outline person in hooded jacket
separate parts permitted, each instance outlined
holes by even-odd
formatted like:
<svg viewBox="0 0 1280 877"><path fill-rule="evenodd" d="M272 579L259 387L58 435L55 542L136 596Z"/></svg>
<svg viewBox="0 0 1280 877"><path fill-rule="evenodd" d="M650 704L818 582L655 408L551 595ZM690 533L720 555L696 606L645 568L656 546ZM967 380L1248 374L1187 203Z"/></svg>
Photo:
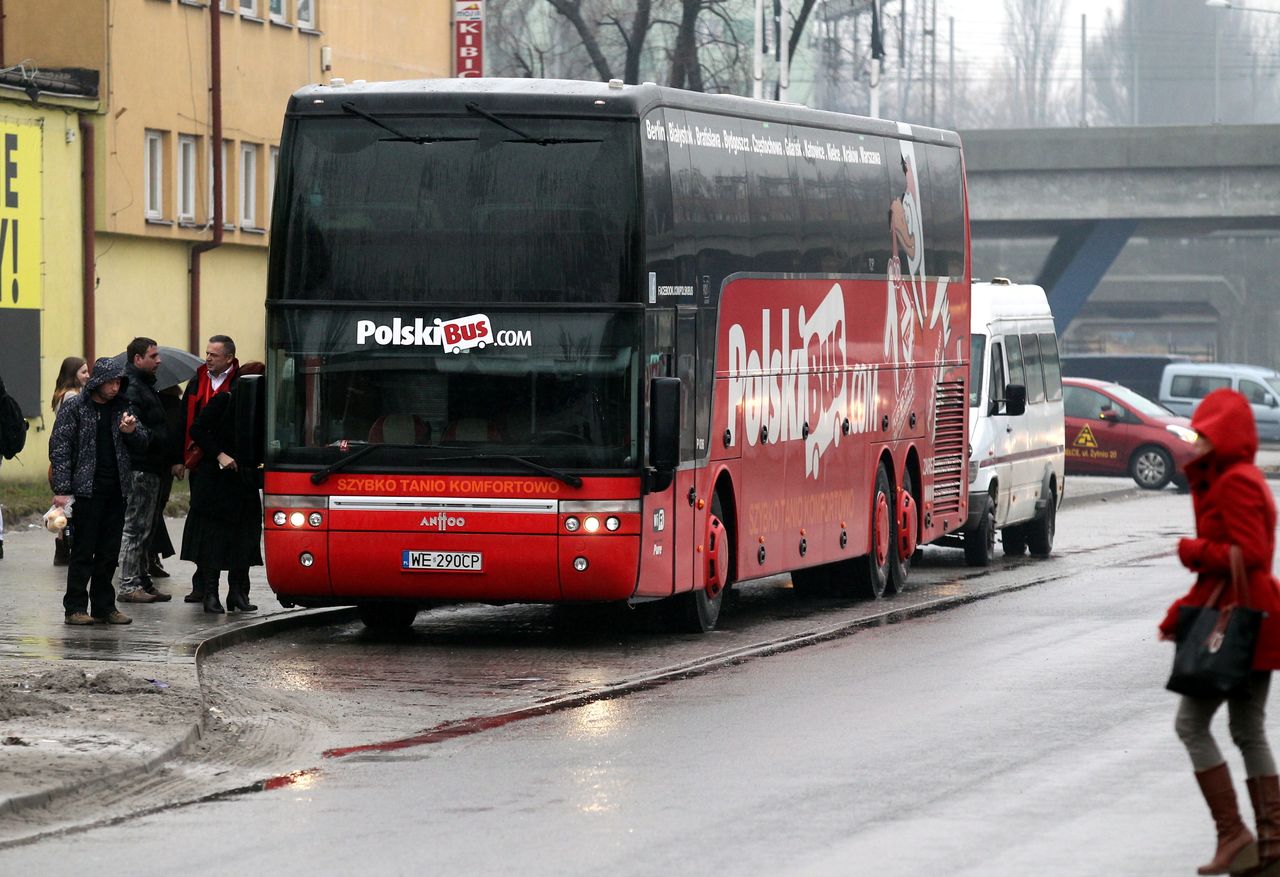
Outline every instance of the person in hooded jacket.
<svg viewBox="0 0 1280 877"><path fill-rule="evenodd" d="M1257 842L1241 818L1229 769L1210 731L1211 720L1225 699L1182 695L1175 724L1177 734L1188 750L1197 780L1217 829L1217 845L1213 859L1198 869L1199 874L1238 873L1280 875L1280 777L1264 730L1265 710L1272 670L1280 669L1280 588L1272 575L1277 512L1272 493L1254 460L1258 446L1257 431L1249 401L1240 393L1226 388L1210 392L1193 413L1192 428L1197 431L1199 456L1185 467L1191 489L1197 536L1179 540L1178 555L1183 565L1198 576L1190 591L1171 605L1159 628L1162 639L1176 639L1179 608L1205 606L1220 585L1231 581L1230 553L1233 545L1241 549L1246 570L1248 606L1265 613L1253 660L1253 669L1245 694L1227 698L1230 735L1242 753L1257 830Z"/></svg>
<svg viewBox="0 0 1280 877"><path fill-rule="evenodd" d="M130 410L123 390L128 384L121 365L108 357L98 359L82 392L66 399L58 410L49 443L55 506L65 507L74 495L75 537L72 544L64 600L65 622L76 626L96 623L129 624L132 619L117 610L112 579L116 568L124 525L126 488L131 471L130 451L145 451L151 435Z"/></svg>

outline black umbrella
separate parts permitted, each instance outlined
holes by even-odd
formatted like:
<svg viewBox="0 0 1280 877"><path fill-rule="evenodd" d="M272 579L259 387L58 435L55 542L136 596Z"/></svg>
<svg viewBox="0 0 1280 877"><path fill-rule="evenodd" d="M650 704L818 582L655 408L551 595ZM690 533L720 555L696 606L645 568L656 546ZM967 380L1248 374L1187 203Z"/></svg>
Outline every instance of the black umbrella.
<svg viewBox="0 0 1280 877"><path fill-rule="evenodd" d="M204 362L201 358L183 349L166 346L157 346L161 361L156 373L156 382L155 387L157 391L167 389L190 379ZM127 362L126 352L122 352L113 357L113 360L123 367Z"/></svg>

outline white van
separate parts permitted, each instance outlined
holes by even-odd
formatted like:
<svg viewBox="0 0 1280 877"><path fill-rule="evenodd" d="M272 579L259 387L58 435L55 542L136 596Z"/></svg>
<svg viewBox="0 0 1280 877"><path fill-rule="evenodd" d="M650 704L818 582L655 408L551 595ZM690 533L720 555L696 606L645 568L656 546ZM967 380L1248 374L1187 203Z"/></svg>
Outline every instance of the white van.
<svg viewBox="0 0 1280 877"><path fill-rule="evenodd" d="M1225 387L1241 392L1251 403L1260 439L1266 441L1280 441L1280 374L1271 369L1253 365L1233 363L1186 363L1167 364L1162 374L1158 402L1175 413L1189 417L1202 399L1213 390Z"/></svg>
<svg viewBox="0 0 1280 877"><path fill-rule="evenodd" d="M1054 321L1044 290L1038 286L1014 284L1000 278L972 285L971 338L971 366L969 392L969 512L960 536L968 565L985 566L993 560L996 530L1000 531L1004 554L1049 556L1054 538L1057 508L1062 499L1064 483L1064 420L1059 356Z"/></svg>

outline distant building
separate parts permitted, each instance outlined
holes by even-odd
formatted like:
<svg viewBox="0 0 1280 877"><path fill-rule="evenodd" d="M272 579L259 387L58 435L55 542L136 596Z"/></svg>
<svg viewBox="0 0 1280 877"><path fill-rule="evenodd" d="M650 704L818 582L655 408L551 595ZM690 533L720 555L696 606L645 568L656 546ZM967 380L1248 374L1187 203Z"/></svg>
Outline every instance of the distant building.
<svg viewBox="0 0 1280 877"><path fill-rule="evenodd" d="M52 0L0 4L0 372L39 431L51 427L48 398L64 355L114 355L139 333L201 354L208 335L222 332L235 337L241 359L264 357L264 301L271 202L286 99L299 87L332 78L386 80L450 76L452 0L383 0L374 8L347 0ZM4 479L41 477L47 466L42 442L29 440L23 454L0 470ZM223 184L214 201L214 101L220 102ZM211 46L215 29L221 45L219 82L214 82ZM214 248L213 218L218 201L222 209L221 243Z"/></svg>

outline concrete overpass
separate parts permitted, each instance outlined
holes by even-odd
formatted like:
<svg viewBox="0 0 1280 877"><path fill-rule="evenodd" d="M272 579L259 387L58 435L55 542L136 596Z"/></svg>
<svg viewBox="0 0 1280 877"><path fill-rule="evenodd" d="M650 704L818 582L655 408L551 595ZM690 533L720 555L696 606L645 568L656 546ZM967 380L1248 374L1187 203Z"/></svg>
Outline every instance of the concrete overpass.
<svg viewBox="0 0 1280 877"><path fill-rule="evenodd" d="M1036 281L1050 293L1060 333L1064 332L1131 237L1182 236L1196 237L1224 231L1273 232L1280 238L1280 125L1107 128L1066 128L962 132L967 165L971 222L974 238L1050 237L1057 239Z"/></svg>

